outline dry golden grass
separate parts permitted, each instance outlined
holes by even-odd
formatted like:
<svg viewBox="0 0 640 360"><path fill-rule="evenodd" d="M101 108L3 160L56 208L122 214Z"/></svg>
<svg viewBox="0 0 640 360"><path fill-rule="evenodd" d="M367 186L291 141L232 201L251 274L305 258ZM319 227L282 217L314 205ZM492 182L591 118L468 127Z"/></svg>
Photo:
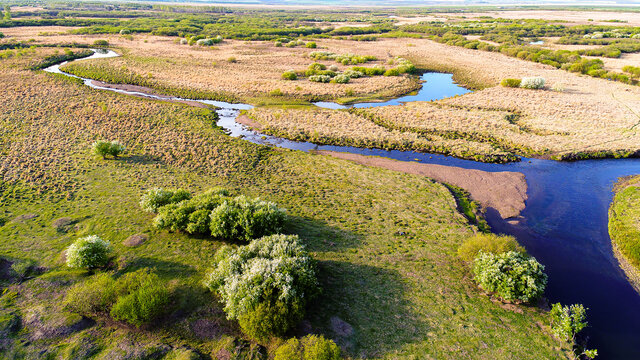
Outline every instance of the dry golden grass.
<svg viewBox="0 0 640 360"><path fill-rule="evenodd" d="M454 47L422 39L381 39L374 42L359 42L340 40L322 40L317 42L321 49L339 53L351 53L376 56L381 61L398 56L410 58L418 67L443 71L454 71L455 79L490 86L486 89L439 102L447 108L418 103L405 107L387 107L371 111L376 115L406 129L402 137L393 130L377 128L362 136L364 125L368 120L364 118L355 121L353 116L331 115L323 111L313 111L306 115L304 110L283 112L277 122L271 109L256 109L251 113L261 124L296 138L313 131L336 138L368 142L377 135L379 143L413 143L402 147L425 149L425 139L416 137L415 130L424 130L465 132L464 136L451 140L429 138L432 148L444 145L457 148L459 153L472 149L480 154L494 153L509 149L524 154L541 153L556 154L570 152L617 150L639 150L638 125L640 121L640 88L619 83L571 73L548 66L505 56L501 54ZM256 98L278 88L288 96L342 97L350 90L359 95L374 93L398 94L410 88L412 81L405 77L373 77L353 80L351 84L319 84L305 80L287 81L280 78L282 72L288 69L304 69L312 60L305 56L313 49L300 48L276 48L269 42L226 41L221 45L208 48L175 44L175 38L136 35L133 41L120 37L60 35L35 38L37 42L72 42L91 43L97 39L106 38L123 53L123 57L93 61L116 68L123 67L142 75L150 75L154 81L176 87L223 92L244 99ZM521 78L527 76L543 76L549 87L560 86L564 91L512 89L496 86L503 78ZM516 123L512 124L501 118L503 110L521 115ZM238 60L234 63L226 61L232 56ZM335 62L325 61L328 66Z"/></svg>
<svg viewBox="0 0 640 360"><path fill-rule="evenodd" d="M467 13L463 14L465 20L473 20L488 16L496 18L517 19L543 19L563 23L567 25L582 25L586 24L599 25L632 26L640 26L640 16L635 12L626 12L622 11L618 12L608 11L579 11L557 10L510 10L506 11L492 11L473 13ZM460 17L460 14L452 13L437 14L441 16ZM609 22L605 20L616 20L627 21L623 23ZM595 21L588 21L592 19Z"/></svg>

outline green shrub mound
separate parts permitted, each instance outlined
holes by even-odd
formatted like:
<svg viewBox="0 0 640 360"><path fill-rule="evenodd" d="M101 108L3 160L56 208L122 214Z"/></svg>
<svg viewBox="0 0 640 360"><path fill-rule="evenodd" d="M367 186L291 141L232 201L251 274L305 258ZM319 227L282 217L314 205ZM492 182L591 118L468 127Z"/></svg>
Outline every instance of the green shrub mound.
<svg viewBox="0 0 640 360"><path fill-rule="evenodd" d="M107 156L111 156L115 159L125 151L126 149L124 145L117 141L106 141L98 140L92 144L92 149L95 154L102 157L105 160Z"/></svg>
<svg viewBox="0 0 640 360"><path fill-rule="evenodd" d="M296 72L292 70L287 70L289 71L285 71L282 75L282 78L286 80L297 80L298 77L297 76Z"/></svg>
<svg viewBox="0 0 640 360"><path fill-rule="evenodd" d="M95 235L77 239L75 242L66 249L66 262L67 266L74 268L93 269L105 267L108 263L112 252L112 248L109 242L101 239L101 238Z"/></svg>
<svg viewBox="0 0 640 360"><path fill-rule="evenodd" d="M300 339L294 338L288 340L287 342L276 349L274 360L338 360L342 359L340 352L340 348L331 340L326 339L322 336L314 335L308 335Z"/></svg>
<svg viewBox="0 0 640 360"><path fill-rule="evenodd" d="M66 308L75 313L88 317L109 315L113 318L138 327L150 323L166 313L171 307L171 291L159 278L156 274L145 268L126 274L115 280L108 274L99 274L81 284L75 285L67 292L64 303Z"/></svg>
<svg viewBox="0 0 640 360"><path fill-rule="evenodd" d="M277 207L275 203L263 201L257 198L253 199L243 196L239 196L233 199L226 200L219 206L212 211L210 215L210 225L211 235L219 238L241 240L249 241L256 238L277 233L281 231L286 215L285 211Z"/></svg>
<svg viewBox="0 0 640 360"><path fill-rule="evenodd" d="M504 301L521 302L529 302L538 298L543 294L547 283L547 276L544 272L544 267L534 258L518 252L512 251L500 254L496 254L480 252L474 261L473 271L475 279L482 288L487 291L492 293Z"/></svg>
<svg viewBox="0 0 640 360"><path fill-rule="evenodd" d="M581 304L575 304L568 306L564 306L559 303L553 304L549 314L551 322L551 330L554 336L572 344L574 353L576 359L594 359L598 354L597 349L586 349L586 342L580 344L576 340L576 335L587 327L586 314L587 309Z"/></svg>
<svg viewBox="0 0 640 360"><path fill-rule="evenodd" d="M279 336L284 334L303 318L306 304L318 294L319 290L314 262L306 251L296 235L272 235L254 241L248 245L234 249L226 245L217 251L215 258L215 267L205 278L205 286L220 296L229 319L237 319L245 333L256 339L264 339L274 335Z"/></svg>
<svg viewBox="0 0 640 360"><path fill-rule="evenodd" d="M160 207L154 220L154 224L157 228L166 229L173 231L184 231L193 234L205 234L209 232L209 213L225 201L229 194L225 189L218 188L214 188L185 200L175 203L170 203Z"/></svg>
<svg viewBox="0 0 640 360"><path fill-rule="evenodd" d="M501 86L506 87L515 88L519 88L521 84L521 79L508 78L501 80Z"/></svg>
<svg viewBox="0 0 640 360"><path fill-rule="evenodd" d="M331 76L329 75L312 75L308 77L309 81L316 82L325 83L329 83L331 80Z"/></svg>
<svg viewBox="0 0 640 360"><path fill-rule="evenodd" d="M520 246L514 237L505 235L499 235L488 233L479 233L468 239L458 248L457 252L459 257L466 262L472 262L480 252L495 254L499 254L513 251L526 254L526 252L524 248Z"/></svg>
<svg viewBox="0 0 640 360"><path fill-rule="evenodd" d="M157 213L158 209L163 206L174 203L177 203L191 198L191 194L187 191L182 189L170 190L159 188L151 188L145 192L141 198L140 206L144 211L152 213Z"/></svg>
<svg viewBox="0 0 640 360"><path fill-rule="evenodd" d="M356 66L351 68L351 70L360 72L361 73L367 76L375 76L382 75L386 72L385 68L381 66L367 67L360 66Z"/></svg>
<svg viewBox="0 0 640 360"><path fill-rule="evenodd" d="M338 74L330 81L333 83L345 84L348 83L350 81L350 77L344 74Z"/></svg>

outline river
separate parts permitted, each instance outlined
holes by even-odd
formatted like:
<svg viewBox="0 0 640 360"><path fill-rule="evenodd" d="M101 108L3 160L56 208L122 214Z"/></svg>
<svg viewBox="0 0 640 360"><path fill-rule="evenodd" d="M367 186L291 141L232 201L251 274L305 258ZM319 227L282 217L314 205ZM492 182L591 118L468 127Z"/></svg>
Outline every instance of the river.
<svg viewBox="0 0 640 360"><path fill-rule="evenodd" d="M521 162L502 164L491 164L459 159L447 156L409 151L390 151L340 146L318 145L306 142L298 142L258 133L236 122L239 111L251 109L252 105L227 103L218 101L184 99L110 88L93 84L90 79L83 79L85 84L94 88L150 98L168 100L196 101L218 107L219 124L230 136L239 137L251 142L302 151L327 150L385 157L403 161L417 161L424 163L447 165L493 172L514 171L524 173L528 184L528 200L518 222L504 220L489 211L487 218L494 232L514 235L523 246L545 266L549 279L546 295L551 303L560 302L564 304L583 303L588 309L589 327L582 332L589 338L589 347L599 349L599 359L612 360L640 359L640 296L631 286L613 254L608 233L608 208L612 200L612 188L618 177L640 174L640 159L615 159L568 162L523 158ZM403 102L435 100L470 92L453 82L450 74L426 73L420 78L426 83L417 93L384 102L355 104L354 107L397 105ZM114 51L101 52L81 60L118 56ZM342 108L346 107L335 103L322 102L315 105L330 108ZM44 70L76 77L60 71L59 64Z"/></svg>

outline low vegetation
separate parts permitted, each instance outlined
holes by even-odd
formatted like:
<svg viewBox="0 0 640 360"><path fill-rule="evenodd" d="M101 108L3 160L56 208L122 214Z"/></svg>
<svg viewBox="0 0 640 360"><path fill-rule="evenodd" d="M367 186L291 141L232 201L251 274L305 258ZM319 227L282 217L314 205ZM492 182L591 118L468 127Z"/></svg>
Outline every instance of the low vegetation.
<svg viewBox="0 0 640 360"><path fill-rule="evenodd" d="M308 335L300 339L294 338L287 341L287 342L276 349L274 360L298 360L302 359L333 360L338 360L342 359L339 347L332 341L317 335Z"/></svg>
<svg viewBox="0 0 640 360"><path fill-rule="evenodd" d="M91 235L77 240L66 249L66 265L72 268L93 269L105 267L108 263L110 261L112 250L111 244L108 242L95 235Z"/></svg>
<svg viewBox="0 0 640 360"><path fill-rule="evenodd" d="M609 210L609 219L608 226L609 232L615 252L623 268L634 285L635 289L640 289L640 227L637 222L640 216L637 205L640 200L640 188L637 184L637 177L633 177L628 179L620 181L616 187L616 193Z"/></svg>
<svg viewBox="0 0 640 360"><path fill-rule="evenodd" d="M110 155L113 159L117 159L125 150L125 146L118 141L105 141L99 140L90 145L95 155L101 156L104 160Z"/></svg>
<svg viewBox="0 0 640 360"><path fill-rule="evenodd" d="M588 324L586 320L586 313L587 309L581 304L575 304L568 306L564 306L558 303L552 305L550 313L551 321L551 330L555 336L568 342L574 346L574 352L577 359L587 358L592 359L598 356L597 349L586 349L586 340L580 341L577 336Z"/></svg>
<svg viewBox="0 0 640 360"><path fill-rule="evenodd" d="M458 255L464 262L472 263L481 252L490 254L497 255L509 252L516 252L526 254L525 249L521 246L518 243L514 237L506 235L497 235L490 233L478 233L464 242L457 250Z"/></svg>

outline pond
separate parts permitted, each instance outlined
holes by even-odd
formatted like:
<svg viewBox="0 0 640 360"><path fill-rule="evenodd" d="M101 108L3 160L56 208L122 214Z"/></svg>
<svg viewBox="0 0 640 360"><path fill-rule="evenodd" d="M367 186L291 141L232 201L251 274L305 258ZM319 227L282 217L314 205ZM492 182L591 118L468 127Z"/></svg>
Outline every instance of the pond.
<svg viewBox="0 0 640 360"><path fill-rule="evenodd" d="M489 209L487 218L494 232L514 235L523 246L545 266L549 279L546 295L552 303L559 302L564 304L583 303L588 309L589 326L584 332L589 338L589 346L599 350L599 359L640 359L640 296L630 285L613 254L608 233L608 208L612 200L612 188L618 177L640 173L640 159L619 159L566 162L523 158L521 162L505 164L487 164L440 155L408 151L391 151L340 146L318 145L307 142L298 142L261 134L236 122L239 111L251 109L252 105L210 101L193 100L219 107L219 124L230 136L241 137L250 142L303 151L327 150L385 157L403 161L447 165L493 172L516 171L525 174L528 185L528 197L526 207L517 221L504 220ZM427 73L421 76L426 81L418 93L383 102L355 104L355 108L402 104L411 101L424 101L440 99L469 92L453 82L451 74ZM159 99L189 100L97 86L84 78L86 84L95 88L127 94ZM344 107L331 103L317 103L318 106L335 109ZM64 73L55 65L44 71ZM112 51L91 58L117 56Z"/></svg>

